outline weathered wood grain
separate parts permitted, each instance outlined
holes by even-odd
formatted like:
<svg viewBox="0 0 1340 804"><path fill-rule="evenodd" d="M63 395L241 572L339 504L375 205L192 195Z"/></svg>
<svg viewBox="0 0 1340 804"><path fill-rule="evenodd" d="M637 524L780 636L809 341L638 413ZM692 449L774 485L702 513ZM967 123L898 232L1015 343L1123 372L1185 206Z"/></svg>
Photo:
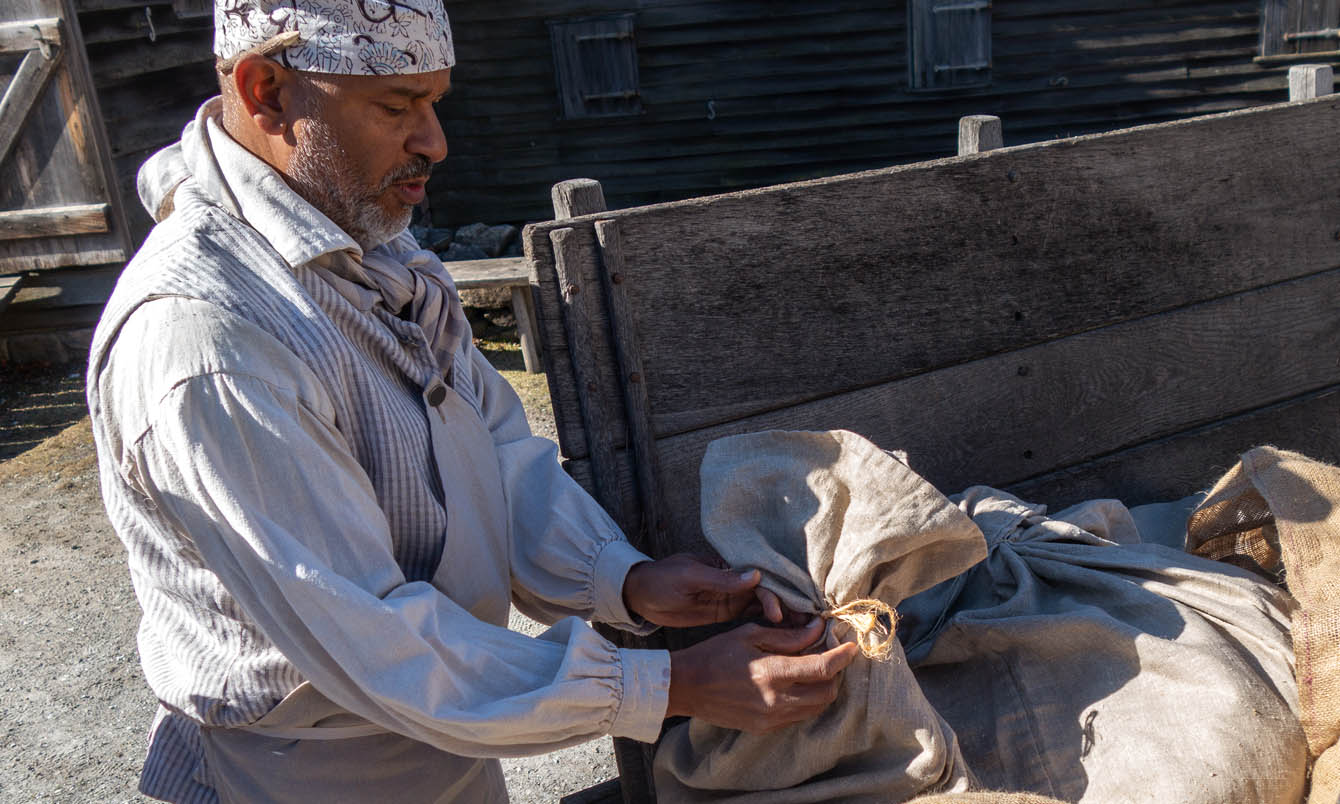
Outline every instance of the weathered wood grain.
<svg viewBox="0 0 1340 804"><path fill-rule="evenodd" d="M489 259L449 262L444 264L457 288L461 290L492 289L508 287L529 283L529 267L524 258L497 258Z"/></svg>
<svg viewBox="0 0 1340 804"><path fill-rule="evenodd" d="M1334 77L1333 68L1329 65L1314 65L1297 65L1290 67L1288 75L1289 83L1289 97L1291 101L1300 101L1311 100L1332 94L1334 90Z"/></svg>
<svg viewBox="0 0 1340 804"><path fill-rule="evenodd" d="M113 195L116 187L107 143L87 66L83 41L69 0L11 0L0 7L0 23L41 19L62 19L60 61L45 89L38 95L22 128L18 131L9 159L0 165L0 210L19 211L57 207L107 204L107 232L80 235L40 237L0 241L0 274L77 265L94 265L124 260L129 254L129 242L119 199Z"/></svg>
<svg viewBox="0 0 1340 804"><path fill-rule="evenodd" d="M555 220L560 221L604 211L608 209L600 182L590 179L573 179L557 183L552 187L551 197Z"/></svg>
<svg viewBox="0 0 1340 804"><path fill-rule="evenodd" d="M0 53L8 53L32 50L39 50L44 46L49 47L59 45L61 40L59 18L52 17L18 22L9 22L0 24Z"/></svg>
<svg viewBox="0 0 1340 804"><path fill-rule="evenodd" d="M528 284L511 287L511 304L516 324L519 343L525 368L528 373L542 373L543 369L539 351L537 329L535 321L531 292Z"/></svg>
<svg viewBox="0 0 1340 804"><path fill-rule="evenodd" d="M658 441L658 455L664 475L682 480L665 488L669 532L677 549L699 546L697 469L708 443L723 436L765 430L845 429L860 433L886 448L908 451L913 468L943 490L954 491L976 483L1006 487L1191 430L1319 392L1340 383L1340 367L1333 358L1340 348L1340 269L1073 336L1040 345ZM1305 442L1310 431L1282 426L1277 438ZM627 455L622 455L621 484L631 485L633 468ZM570 468L579 481L588 475L581 460Z"/></svg>
<svg viewBox="0 0 1340 804"><path fill-rule="evenodd" d="M608 214L619 223L657 438L888 381L1340 266L1340 199L1331 190L1340 180L1329 133L1340 127L1340 101L1324 99L989 152L969 159L936 162ZM544 238L551 223L529 229L529 238Z"/></svg>
<svg viewBox="0 0 1340 804"><path fill-rule="evenodd" d="M622 495L614 460L615 432L611 408L616 405L617 385L605 384L597 370L596 343L600 338L600 325L596 321L595 310L599 302L599 281L590 276L597 258L594 243L572 229L559 229L550 234L555 256L555 268L564 301L563 318L572 349L571 354L578 400L595 478L595 497L626 532L632 529L625 501L630 498Z"/></svg>
<svg viewBox="0 0 1340 804"><path fill-rule="evenodd" d="M15 211L0 211L0 239L15 239L104 233L109 231L108 215L111 205L103 203L65 206Z"/></svg>
<svg viewBox="0 0 1340 804"><path fill-rule="evenodd" d="M654 557L663 557L675 552L665 539L664 516L659 468L651 424L651 412L634 320L636 314L628 299L621 238L616 221L598 221L595 225L597 238L601 249L602 279L609 316L615 355L618 361L625 415L628 423L628 445L632 452L636 469L640 527L633 544Z"/></svg>
<svg viewBox="0 0 1340 804"><path fill-rule="evenodd" d="M1003 147L1003 132L1001 118L990 115L969 115L959 120L958 156L965 156L998 149Z"/></svg>
<svg viewBox="0 0 1340 804"><path fill-rule="evenodd" d="M61 49L49 46L45 53L35 49L27 52L0 100L0 166L6 161L14 145L18 140L37 100L45 90L48 82L60 65Z"/></svg>

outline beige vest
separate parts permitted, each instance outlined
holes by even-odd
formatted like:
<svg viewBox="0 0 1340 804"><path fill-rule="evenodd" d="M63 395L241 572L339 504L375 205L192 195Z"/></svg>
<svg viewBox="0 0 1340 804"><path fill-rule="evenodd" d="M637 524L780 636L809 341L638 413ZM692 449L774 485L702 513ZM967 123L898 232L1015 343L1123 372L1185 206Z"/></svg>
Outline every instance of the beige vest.
<svg viewBox="0 0 1340 804"><path fill-rule="evenodd" d="M363 802L504 804L508 799L499 761L460 757L388 731L337 706L308 683L303 683L262 719L248 727L235 729L202 728L202 739L210 778L223 804L307 804L311 802L359 804ZM448 517L445 549L433 583L480 620L502 626L506 624L510 600L510 573L508 569L508 519L499 466L490 434L475 409L444 384L434 383L423 393ZM482 566L459 566L451 557L462 554L456 547L466 541L484 544L494 559Z"/></svg>

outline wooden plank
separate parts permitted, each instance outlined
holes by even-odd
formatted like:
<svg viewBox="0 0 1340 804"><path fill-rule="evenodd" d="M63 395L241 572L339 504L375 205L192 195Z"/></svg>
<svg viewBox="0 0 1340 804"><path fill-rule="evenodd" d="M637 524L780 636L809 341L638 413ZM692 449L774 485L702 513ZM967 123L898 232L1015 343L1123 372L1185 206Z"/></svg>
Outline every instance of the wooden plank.
<svg viewBox="0 0 1340 804"><path fill-rule="evenodd" d="M103 233L109 231L108 215L110 204L103 203L11 211L0 211L0 239L15 239Z"/></svg>
<svg viewBox="0 0 1340 804"><path fill-rule="evenodd" d="M1340 387L1334 387L1083 463L1077 466L1011 485L1007 490L1026 500L1046 503L1053 509L1091 499L1114 498L1131 505L1173 500L1207 489L1233 466L1239 456L1254 447L1267 444L1309 455L1318 460L1340 464L1340 430L1333 425L1340 419Z"/></svg>
<svg viewBox="0 0 1340 804"><path fill-rule="evenodd" d="M61 50L52 47L46 55L36 49L28 51L0 100L0 166L4 165L20 136L37 100L42 94L60 63Z"/></svg>
<svg viewBox="0 0 1340 804"><path fill-rule="evenodd" d="M27 273L21 290L13 300L12 311L22 310L37 313L57 310L61 308L104 304L110 297L122 268L121 264L117 264Z"/></svg>
<svg viewBox="0 0 1340 804"><path fill-rule="evenodd" d="M1329 189L1340 181L1329 133L1340 127L1340 102L1323 99L991 152L971 160L950 160L611 213L619 222L657 438L911 375L1339 266L1340 199ZM552 349L565 350L564 336L544 327ZM531 239L545 238L553 223L530 228ZM533 254L544 265L544 243Z"/></svg>
<svg viewBox="0 0 1340 804"><path fill-rule="evenodd" d="M525 258L497 258L489 259L449 262L444 264L458 290L494 289L512 287L529 284L530 270Z"/></svg>
<svg viewBox="0 0 1340 804"><path fill-rule="evenodd" d="M108 248L93 248L66 250L65 242L70 238L48 239L47 237L5 242L4 249L0 256L0 273L9 273L23 271L42 271L62 269L70 267L102 265L115 262L124 262L129 256L126 250L118 247Z"/></svg>
<svg viewBox="0 0 1340 804"><path fill-rule="evenodd" d="M682 480L664 488L669 529L676 549L699 545L697 469L708 442L727 435L768 430L848 429L862 434L885 448L907 451L913 468L941 489L955 491L977 483L1005 487L1126 449L1323 390L1340 383L1340 367L1333 358L1340 346L1336 309L1340 309L1340 269L1075 336L657 441L657 452L664 475ZM620 484L634 483L626 454L621 456ZM582 461L573 461L570 470L580 480L587 472Z"/></svg>
<svg viewBox="0 0 1340 804"><path fill-rule="evenodd" d="M0 24L0 53L8 53L42 49L57 46L61 43L60 18L49 17L40 19Z"/></svg>

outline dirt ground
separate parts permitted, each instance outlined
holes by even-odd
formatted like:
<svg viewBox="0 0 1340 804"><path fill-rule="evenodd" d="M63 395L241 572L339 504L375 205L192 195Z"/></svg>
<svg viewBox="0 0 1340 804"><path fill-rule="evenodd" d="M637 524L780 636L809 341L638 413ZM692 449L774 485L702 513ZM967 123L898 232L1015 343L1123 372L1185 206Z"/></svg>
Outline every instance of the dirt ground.
<svg viewBox="0 0 1340 804"><path fill-rule="evenodd" d="M140 672L134 637L140 613L130 583L123 550L104 515L83 391L83 365L28 369L0 368L0 802L143 802L135 790L147 731L156 704ZM610 742L605 739L546 756L503 761L513 802L552 802L617 775ZM483 346L489 358L519 390L536 433L553 437L553 419L543 375L524 374L515 342L493 335ZM513 627L533 633L539 626L514 614Z"/></svg>

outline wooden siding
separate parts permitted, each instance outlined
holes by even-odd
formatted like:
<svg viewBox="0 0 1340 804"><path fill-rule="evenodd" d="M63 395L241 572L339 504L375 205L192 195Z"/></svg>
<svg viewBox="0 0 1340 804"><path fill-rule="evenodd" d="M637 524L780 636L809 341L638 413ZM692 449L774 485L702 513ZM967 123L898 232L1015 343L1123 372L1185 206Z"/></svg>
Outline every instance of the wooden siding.
<svg viewBox="0 0 1340 804"><path fill-rule="evenodd" d="M171 2L132 3L127 0L75 0L86 44L90 69L99 98L121 194L137 243L152 225L138 198L134 182L140 164L155 151L175 141L200 104L218 91L213 68L211 16L178 18Z"/></svg>
<svg viewBox="0 0 1340 804"><path fill-rule="evenodd" d="M1260 0L997 0L992 11L992 84L985 88L917 94L908 90L906 3L837 0L823 5L786 0L731 2L696 0L541 0L504 4L480 1L450 3L460 61L454 94L441 108L453 152L433 187L433 207L453 221L548 218L548 187L556 181L583 175L601 180L613 207L708 194L944 156L954 152L958 116L995 113L1004 119L1007 146L1280 101L1284 97L1287 66L1256 64L1260 43ZM644 115L625 119L561 120L546 20L634 11Z"/></svg>

